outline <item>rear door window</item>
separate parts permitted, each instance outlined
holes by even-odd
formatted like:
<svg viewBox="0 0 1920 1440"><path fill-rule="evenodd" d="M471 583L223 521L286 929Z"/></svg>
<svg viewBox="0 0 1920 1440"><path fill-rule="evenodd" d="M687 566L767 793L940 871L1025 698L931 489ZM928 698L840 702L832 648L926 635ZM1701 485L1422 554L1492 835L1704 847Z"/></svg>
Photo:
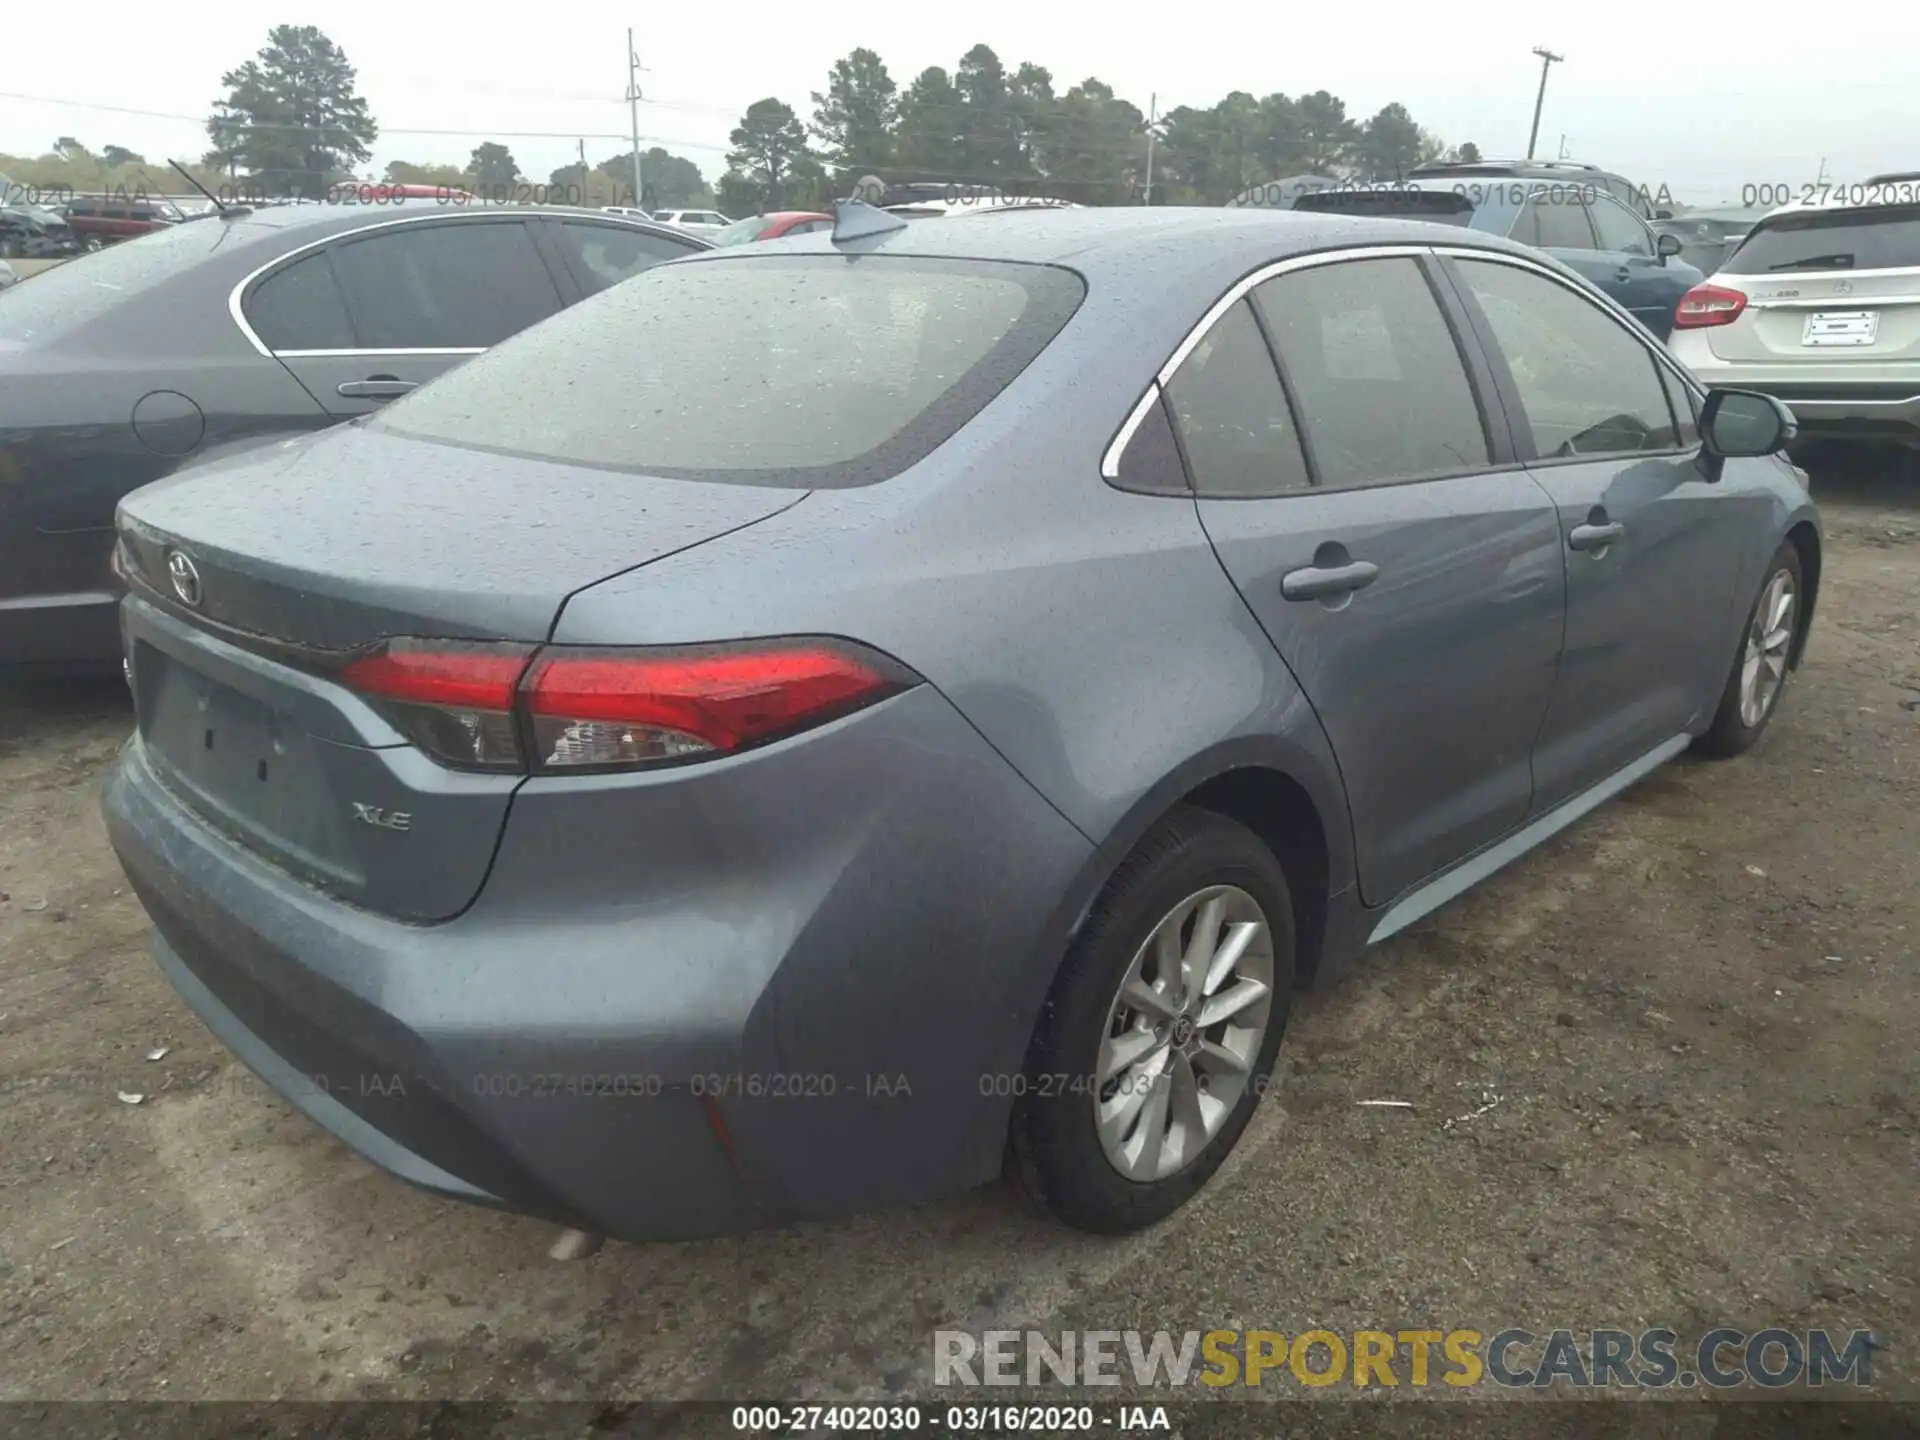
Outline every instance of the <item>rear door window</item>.
<svg viewBox="0 0 1920 1440"><path fill-rule="evenodd" d="M1920 267L1920 205L1889 205L1785 215L1757 226L1721 268L1728 273L1753 275L1800 270L1866 270Z"/></svg>
<svg viewBox="0 0 1920 1440"><path fill-rule="evenodd" d="M1204 497L1254 498L1305 488L1311 484L1294 421L1269 350L1247 300L1239 301L1217 322L1184 361L1167 386L1167 401L1194 492Z"/></svg>
<svg viewBox="0 0 1920 1440"><path fill-rule="evenodd" d="M698 246L630 227L579 220L565 220L558 227L561 251L583 293L593 294L664 261L696 253Z"/></svg>
<svg viewBox="0 0 1920 1440"><path fill-rule="evenodd" d="M563 298L524 223L479 220L398 226L332 247L333 265L362 349L468 349L489 347L560 310Z"/></svg>
<svg viewBox="0 0 1920 1440"><path fill-rule="evenodd" d="M959 429L1035 359L1072 315L1085 294L1080 277L1054 266L896 256L748 254L652 267L390 405L370 423L376 428L446 443L657 476L788 486L851 486L883 480L923 457Z"/></svg>
<svg viewBox="0 0 1920 1440"><path fill-rule="evenodd" d="M1279 355L1321 483L1327 487L1375 484L1473 470L1492 463L1480 409L1447 321L1416 260L1396 256L1323 265L1279 276L1255 288L1254 302Z"/></svg>
<svg viewBox="0 0 1920 1440"><path fill-rule="evenodd" d="M309 255L269 275L248 294L243 310L256 335L267 348L276 352L307 350L351 350L358 346L328 255L323 251Z"/></svg>

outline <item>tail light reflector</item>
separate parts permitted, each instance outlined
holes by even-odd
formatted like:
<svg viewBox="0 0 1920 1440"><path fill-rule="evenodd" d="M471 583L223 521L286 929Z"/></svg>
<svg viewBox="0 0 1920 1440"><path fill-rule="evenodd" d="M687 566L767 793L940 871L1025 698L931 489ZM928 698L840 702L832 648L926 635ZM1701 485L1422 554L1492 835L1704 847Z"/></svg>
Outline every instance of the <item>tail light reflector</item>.
<svg viewBox="0 0 1920 1440"><path fill-rule="evenodd" d="M378 703L412 741L442 763L465 769L527 770L568 771L624 769L727 754L826 723L917 683L919 678L879 652L842 640L798 639L672 649L616 650L586 647L499 646L397 639L347 665L340 678Z"/></svg>
<svg viewBox="0 0 1920 1440"><path fill-rule="evenodd" d="M805 640L683 650L612 652L558 648L542 651L523 685L540 769L621 767L728 753L821 724L904 688L914 679L886 658L840 641Z"/></svg>
<svg viewBox="0 0 1920 1440"><path fill-rule="evenodd" d="M1676 329L1709 328L1733 323L1746 307L1749 298L1742 292L1722 286L1703 284L1692 289L1681 299L1673 322Z"/></svg>

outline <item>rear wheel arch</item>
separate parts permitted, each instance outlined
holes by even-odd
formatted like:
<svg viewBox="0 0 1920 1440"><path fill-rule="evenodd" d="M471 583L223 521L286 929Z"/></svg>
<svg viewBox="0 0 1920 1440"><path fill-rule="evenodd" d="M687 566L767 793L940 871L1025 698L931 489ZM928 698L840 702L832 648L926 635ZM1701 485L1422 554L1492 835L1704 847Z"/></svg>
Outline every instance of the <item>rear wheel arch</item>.
<svg viewBox="0 0 1920 1440"><path fill-rule="evenodd" d="M1279 860L1292 893L1296 936L1296 987L1305 989L1315 980L1323 948L1330 901L1330 857L1326 824L1307 789L1285 771L1263 767L1240 767L1215 776L1181 797L1179 804L1223 815L1250 829Z"/></svg>
<svg viewBox="0 0 1920 1440"><path fill-rule="evenodd" d="M1345 813L1333 808L1345 798L1337 788L1317 794L1312 783L1281 758L1257 749L1231 746L1170 776L1146 795L1109 833L1098 849L1097 871L1080 887L1083 897L1066 942L1070 945L1122 863L1144 836L1180 807L1200 808L1236 821L1256 834L1282 864L1292 893L1297 928L1296 973L1300 988L1309 985L1318 973L1332 895L1346 883L1351 871L1351 855L1335 848L1348 823Z"/></svg>

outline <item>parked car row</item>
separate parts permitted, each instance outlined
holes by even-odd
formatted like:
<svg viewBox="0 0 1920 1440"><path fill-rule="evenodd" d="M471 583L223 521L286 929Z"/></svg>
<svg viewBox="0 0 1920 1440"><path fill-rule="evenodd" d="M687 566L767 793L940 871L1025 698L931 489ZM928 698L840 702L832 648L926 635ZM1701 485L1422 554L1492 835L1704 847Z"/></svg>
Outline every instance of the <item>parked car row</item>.
<svg viewBox="0 0 1920 1440"><path fill-rule="evenodd" d="M1629 310L1658 338L1670 334L1681 299L1705 278L1699 270L1681 260L1682 241L1655 228L1655 217L1624 179L1587 167L1518 162L1510 164L1422 165L1405 182L1389 187L1334 188L1303 193L1291 202L1296 212L1420 218L1509 238L1552 254Z"/></svg>

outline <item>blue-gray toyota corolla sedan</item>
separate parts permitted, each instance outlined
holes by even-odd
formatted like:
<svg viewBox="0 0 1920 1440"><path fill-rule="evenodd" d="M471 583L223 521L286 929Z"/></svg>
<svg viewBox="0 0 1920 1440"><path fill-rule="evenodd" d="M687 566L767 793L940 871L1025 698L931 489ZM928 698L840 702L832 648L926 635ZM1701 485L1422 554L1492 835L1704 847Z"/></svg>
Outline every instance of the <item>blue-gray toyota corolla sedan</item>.
<svg viewBox="0 0 1920 1440"><path fill-rule="evenodd" d="M1820 526L1802 473L1780 456L1793 417L1765 396L1700 390L1627 315L1551 260L1500 239L1414 222L1228 210L1019 210L912 226L848 205L835 232L663 264L537 326L366 419L148 486L120 508L123 630L139 723L103 799L114 847L155 924L157 963L218 1037L300 1109L368 1158L431 1190L625 1238L680 1237L910 1201L1008 1173L1065 1222L1107 1232L1148 1225L1198 1191L1233 1147L1266 1087L1293 997L1686 749L1731 756L1760 738L1803 651L1822 569Z"/></svg>

